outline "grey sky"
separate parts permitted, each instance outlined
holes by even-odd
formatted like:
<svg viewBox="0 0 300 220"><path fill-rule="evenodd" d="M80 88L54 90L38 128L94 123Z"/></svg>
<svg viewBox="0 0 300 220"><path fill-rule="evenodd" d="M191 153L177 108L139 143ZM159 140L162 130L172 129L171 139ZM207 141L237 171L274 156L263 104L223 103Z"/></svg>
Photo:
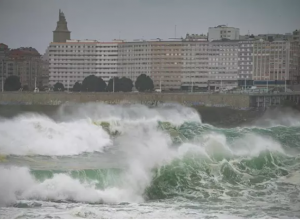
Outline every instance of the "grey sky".
<svg viewBox="0 0 300 220"><path fill-rule="evenodd" d="M249 31L254 34L265 33L287 33L300 28L300 0L0 0L0 42L7 44L11 48L15 48L23 46L31 46L37 49L43 54L48 45L52 40L52 31L55 29L58 18L58 10L61 9L65 14L72 39L94 39L102 41L109 41L113 39L118 38L120 33L122 39L131 40L141 38L147 39L160 38L166 39L174 37L174 28L177 24L177 37L183 36L187 33L207 33L208 27L223 24L240 28L241 34L245 34Z"/></svg>

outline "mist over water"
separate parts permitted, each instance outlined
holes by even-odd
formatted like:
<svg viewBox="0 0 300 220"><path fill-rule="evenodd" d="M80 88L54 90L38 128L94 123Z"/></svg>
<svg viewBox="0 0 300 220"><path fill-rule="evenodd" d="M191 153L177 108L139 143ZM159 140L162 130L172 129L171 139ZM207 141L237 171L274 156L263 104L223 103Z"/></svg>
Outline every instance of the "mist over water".
<svg viewBox="0 0 300 220"><path fill-rule="evenodd" d="M62 105L53 116L34 113L19 114L12 118L0 118L0 213L4 217L40 218L44 217L133 218L151 218L166 217L173 218L240 217L249 218L282 217L300 218L300 138L299 113L286 109L284 115L277 110L270 110L260 118L246 126L230 128L222 128L203 123L200 116L195 109L189 108L174 104L151 108L141 105L108 105L96 103Z"/></svg>

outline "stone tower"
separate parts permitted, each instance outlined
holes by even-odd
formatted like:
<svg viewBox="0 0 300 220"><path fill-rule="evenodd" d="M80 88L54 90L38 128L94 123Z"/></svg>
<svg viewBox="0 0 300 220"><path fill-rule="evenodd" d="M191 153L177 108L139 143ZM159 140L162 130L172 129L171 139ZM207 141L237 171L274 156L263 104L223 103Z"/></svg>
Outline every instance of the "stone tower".
<svg viewBox="0 0 300 220"><path fill-rule="evenodd" d="M53 31L53 42L66 42L66 40L70 40L70 33L72 33L68 30L67 23L64 13L60 10L59 11L59 21L57 22L57 26L55 31Z"/></svg>

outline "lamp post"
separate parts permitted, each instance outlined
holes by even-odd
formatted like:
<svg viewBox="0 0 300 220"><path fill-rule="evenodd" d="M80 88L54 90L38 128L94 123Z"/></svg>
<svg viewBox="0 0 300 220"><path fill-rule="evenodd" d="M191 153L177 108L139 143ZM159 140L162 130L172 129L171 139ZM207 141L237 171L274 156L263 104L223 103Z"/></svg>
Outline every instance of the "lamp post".
<svg viewBox="0 0 300 220"><path fill-rule="evenodd" d="M115 90L115 77L113 77L113 94Z"/></svg>
<svg viewBox="0 0 300 220"><path fill-rule="evenodd" d="M221 82L219 90L221 92L223 88L223 83L221 78Z"/></svg>
<svg viewBox="0 0 300 220"><path fill-rule="evenodd" d="M2 87L2 92L4 92L4 84L3 80L4 76L4 61L2 58L2 75L1 79Z"/></svg>
<svg viewBox="0 0 300 220"><path fill-rule="evenodd" d="M192 79L191 92L192 94L193 92L193 77Z"/></svg>
<svg viewBox="0 0 300 220"><path fill-rule="evenodd" d="M286 77L284 77L285 81L285 94L286 92L287 86L286 81Z"/></svg>
<svg viewBox="0 0 300 220"><path fill-rule="evenodd" d="M161 76L160 79L160 93L161 91L161 84L162 80L161 82Z"/></svg>

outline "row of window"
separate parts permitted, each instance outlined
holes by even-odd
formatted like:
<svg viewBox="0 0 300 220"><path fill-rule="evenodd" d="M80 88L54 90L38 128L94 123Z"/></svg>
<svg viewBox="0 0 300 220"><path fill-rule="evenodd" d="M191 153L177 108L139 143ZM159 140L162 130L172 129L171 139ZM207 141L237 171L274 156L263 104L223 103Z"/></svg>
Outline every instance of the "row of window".
<svg viewBox="0 0 300 220"><path fill-rule="evenodd" d="M85 65L87 66L92 65L90 66L94 65L97 65L102 66L100 65L109 66L115 66L118 64L116 63L50 63L50 66L57 65L68 65L66 66L71 65L75 66L78 65Z"/></svg>
<svg viewBox="0 0 300 220"><path fill-rule="evenodd" d="M98 57L102 57L102 59L105 59L104 57L108 57L106 59L115 60L118 60L113 58L117 56L102 55L88 54L82 54L84 55L78 54L51 54L48 56L53 57L57 56L60 57L84 57L88 58L93 57L97 58Z"/></svg>
<svg viewBox="0 0 300 220"><path fill-rule="evenodd" d="M50 45L50 48L117 48L117 45L111 46L101 46L97 45L95 46L93 45L94 46L85 45Z"/></svg>
<svg viewBox="0 0 300 220"><path fill-rule="evenodd" d="M240 68L237 69L252 69L248 66L244 68L243 66Z"/></svg>
<svg viewBox="0 0 300 220"><path fill-rule="evenodd" d="M149 44L137 45L119 44L118 47L121 48L136 48L147 47L160 48L177 47L177 46L184 47L213 47L230 48L238 48L238 45L236 44L216 44L215 42L211 43L205 42L196 42L198 43L193 43L175 44L159 44L161 45Z"/></svg>
<svg viewBox="0 0 300 220"><path fill-rule="evenodd" d="M110 53L108 52L115 53L118 51L116 50L108 50L104 51L100 50L49 50L49 52L56 52L61 53L65 52L74 53L95 53L100 55L99 52L106 53Z"/></svg>
<svg viewBox="0 0 300 220"><path fill-rule="evenodd" d="M69 79L76 78L80 78L87 77L85 76L92 74L90 73L85 73L85 75L80 75L66 76L60 76L52 75L51 74L50 79L55 78L71 78ZM102 75L107 76L107 75L104 74L106 73L97 73L97 75L101 75L102 78ZM116 74L109 74L108 76L111 76Z"/></svg>
<svg viewBox="0 0 300 220"><path fill-rule="evenodd" d="M96 67L92 68L86 67L51 67L49 68L50 70L57 69L63 69L68 70L75 69L79 70L80 69L87 69L85 70L94 69L107 69L112 70L117 68L107 67L101 67L103 68L99 67L98 68Z"/></svg>
<svg viewBox="0 0 300 220"><path fill-rule="evenodd" d="M229 65L234 66L232 65L236 66L239 64L232 62L228 63L224 63L223 61L223 63L219 62L217 63L209 63L209 65L217 66L224 65Z"/></svg>
<svg viewBox="0 0 300 220"><path fill-rule="evenodd" d="M83 61L117 61L117 59L85 59L77 58L71 59L71 58L69 59L50 59L50 61L76 61L74 62Z"/></svg>

